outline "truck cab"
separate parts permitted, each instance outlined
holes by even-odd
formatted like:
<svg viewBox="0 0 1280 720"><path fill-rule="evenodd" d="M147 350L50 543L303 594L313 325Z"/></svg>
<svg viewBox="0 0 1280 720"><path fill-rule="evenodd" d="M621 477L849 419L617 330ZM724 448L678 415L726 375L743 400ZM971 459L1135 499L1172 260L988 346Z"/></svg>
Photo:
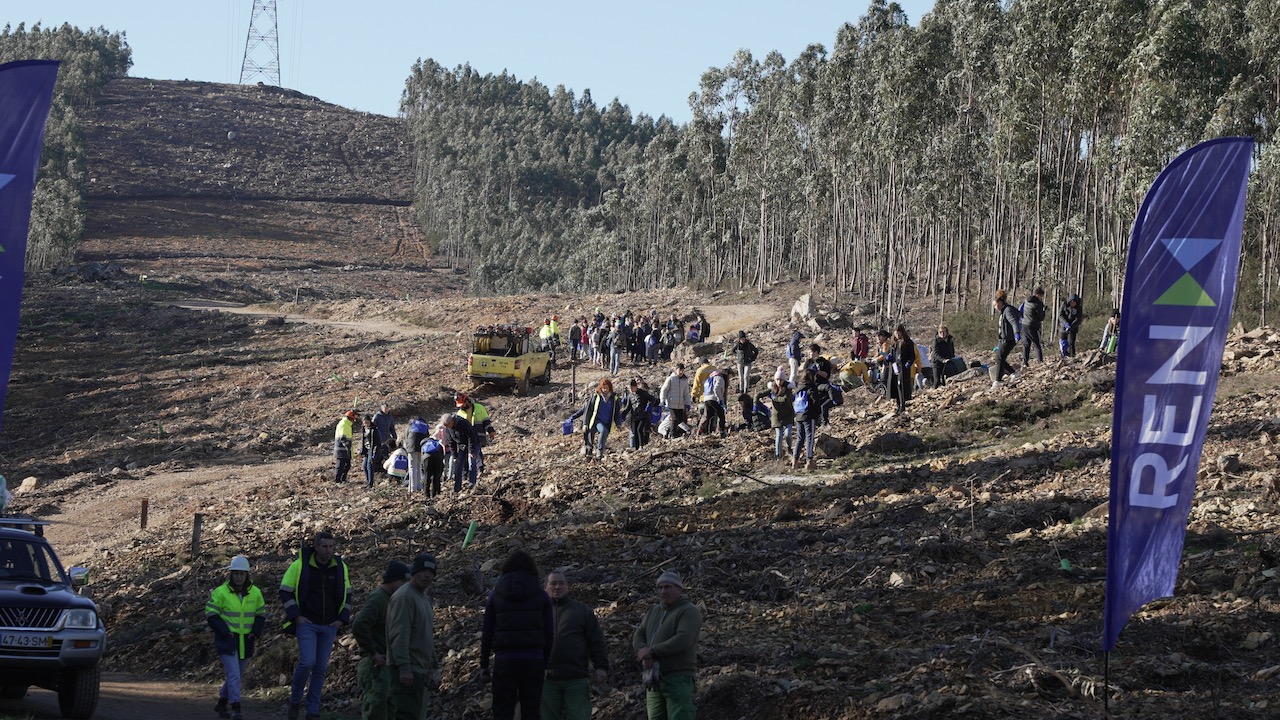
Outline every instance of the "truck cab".
<svg viewBox="0 0 1280 720"><path fill-rule="evenodd" d="M51 545L37 531L44 523L27 518L0 517L0 699L21 699L32 685L57 692L61 714L67 718L91 718L98 704L100 675L99 664L105 650L106 631L93 601L78 592L88 581L88 571L82 567L65 571Z"/></svg>
<svg viewBox="0 0 1280 720"><path fill-rule="evenodd" d="M473 347L467 363L467 375L473 382L503 385L513 385L517 394L527 394L531 383L545 385L551 382L551 353L541 349L533 328L509 325L479 326L473 334Z"/></svg>

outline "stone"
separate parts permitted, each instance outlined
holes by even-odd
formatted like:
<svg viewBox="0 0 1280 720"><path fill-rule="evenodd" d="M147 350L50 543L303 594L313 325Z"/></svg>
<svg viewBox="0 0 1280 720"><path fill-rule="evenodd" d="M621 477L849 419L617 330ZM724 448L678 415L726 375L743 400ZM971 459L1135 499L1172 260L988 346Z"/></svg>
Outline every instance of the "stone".
<svg viewBox="0 0 1280 720"><path fill-rule="evenodd" d="M814 315L814 308L811 294L806 293L799 298L793 305L791 312L791 316L793 320L804 320Z"/></svg>
<svg viewBox="0 0 1280 720"><path fill-rule="evenodd" d="M1221 453L1216 459L1216 465L1219 471L1223 473L1233 473L1237 472L1241 469L1240 456L1236 453Z"/></svg>
<svg viewBox="0 0 1280 720"><path fill-rule="evenodd" d="M35 476L29 476L23 480L18 487L13 490L13 494L18 495L36 490L40 486L40 482Z"/></svg>
<svg viewBox="0 0 1280 720"><path fill-rule="evenodd" d="M926 445L922 439L909 433L895 432L888 432L874 438L864 446L864 449L878 453L893 453L920 452L926 450Z"/></svg>
<svg viewBox="0 0 1280 720"><path fill-rule="evenodd" d="M850 446L845 440L823 433L818 433L815 438L815 445L819 452L827 458L837 458L848 454L851 450Z"/></svg>
<svg viewBox="0 0 1280 720"><path fill-rule="evenodd" d="M542 486L539 493L539 497L543 499L549 499L555 497L558 493L558 486L553 482L549 482Z"/></svg>

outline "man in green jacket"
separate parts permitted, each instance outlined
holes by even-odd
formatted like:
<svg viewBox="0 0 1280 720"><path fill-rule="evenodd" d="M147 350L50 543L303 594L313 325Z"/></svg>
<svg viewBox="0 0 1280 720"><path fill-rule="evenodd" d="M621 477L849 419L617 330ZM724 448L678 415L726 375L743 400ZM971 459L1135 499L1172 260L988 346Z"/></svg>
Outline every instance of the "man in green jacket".
<svg viewBox="0 0 1280 720"><path fill-rule="evenodd" d="M684 585L677 573L666 571L657 578L659 603L651 607L633 635L633 647L644 668L648 720L694 720L696 713L693 698L696 667L696 647L702 620L700 610L683 595Z"/></svg>
<svg viewBox="0 0 1280 720"><path fill-rule="evenodd" d="M353 622L353 633L363 656L357 666L357 679L363 694L361 709L362 720L388 720L391 716L390 696L391 686L387 664L386 619L391 596L410 579L410 567L399 561L392 561L384 572L381 585L372 592Z"/></svg>
<svg viewBox="0 0 1280 720"><path fill-rule="evenodd" d="M432 555L424 553L415 557L411 570L410 580L393 594L388 605L386 638L387 648L387 662L392 682L391 701L395 720L419 720L427 703L427 690L438 688L440 678L436 666L433 631L433 606L427 590L437 575L437 562Z"/></svg>
<svg viewBox="0 0 1280 720"><path fill-rule="evenodd" d="M597 618L591 609L569 596L569 586L566 575L559 570L547 574L545 589L552 600L555 628L555 637L544 680L541 701L541 720L589 720L591 713L588 661L594 667L595 680L601 684L607 680L609 670L605 640Z"/></svg>

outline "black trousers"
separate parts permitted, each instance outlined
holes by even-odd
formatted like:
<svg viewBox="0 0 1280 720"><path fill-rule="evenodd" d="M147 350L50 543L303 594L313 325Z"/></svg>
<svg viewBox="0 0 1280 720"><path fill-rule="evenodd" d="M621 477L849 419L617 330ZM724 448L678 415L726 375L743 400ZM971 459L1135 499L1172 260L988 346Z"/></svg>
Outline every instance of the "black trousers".
<svg viewBox="0 0 1280 720"><path fill-rule="evenodd" d="M1043 363L1043 351L1040 327L1028 327L1022 328L1023 350L1023 367L1028 366L1032 348L1034 346L1038 360Z"/></svg>
<svg viewBox="0 0 1280 720"><path fill-rule="evenodd" d="M541 694L545 671L545 664L543 660L505 660L494 657L492 683L493 701L492 707L494 720L513 720L517 703L520 708L521 720L540 720Z"/></svg>

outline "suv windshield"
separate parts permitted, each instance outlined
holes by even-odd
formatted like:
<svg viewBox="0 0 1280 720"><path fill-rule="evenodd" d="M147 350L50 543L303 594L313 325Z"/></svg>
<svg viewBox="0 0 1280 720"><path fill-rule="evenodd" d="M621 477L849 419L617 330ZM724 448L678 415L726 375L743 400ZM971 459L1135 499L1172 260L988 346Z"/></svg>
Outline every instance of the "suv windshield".
<svg viewBox="0 0 1280 720"><path fill-rule="evenodd" d="M46 544L22 539L0 538L0 582L24 580L66 584L66 579L62 568Z"/></svg>

